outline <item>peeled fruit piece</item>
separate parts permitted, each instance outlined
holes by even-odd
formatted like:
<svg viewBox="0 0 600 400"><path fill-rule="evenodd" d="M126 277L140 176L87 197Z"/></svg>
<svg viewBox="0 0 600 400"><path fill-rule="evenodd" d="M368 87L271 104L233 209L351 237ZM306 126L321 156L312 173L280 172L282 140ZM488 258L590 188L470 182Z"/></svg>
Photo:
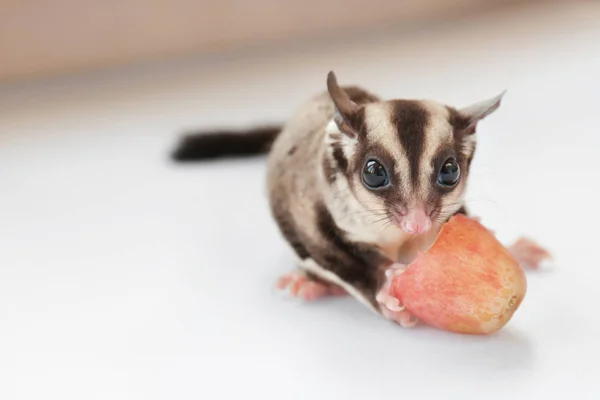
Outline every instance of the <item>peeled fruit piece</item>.
<svg viewBox="0 0 600 400"><path fill-rule="evenodd" d="M451 218L442 228L433 246L425 253L418 256L404 271L393 278L391 292L409 312L426 324L448 331L471 334L488 334L498 331L510 320L524 298L527 288L525 275L519 264L489 230L475 220L459 214Z"/></svg>

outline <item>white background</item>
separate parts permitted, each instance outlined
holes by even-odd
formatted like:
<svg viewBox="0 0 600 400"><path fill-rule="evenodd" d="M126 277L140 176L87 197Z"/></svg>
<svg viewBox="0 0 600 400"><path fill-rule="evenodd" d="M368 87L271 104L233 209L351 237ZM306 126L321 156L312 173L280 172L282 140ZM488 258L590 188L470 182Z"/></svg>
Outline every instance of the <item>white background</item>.
<svg viewBox="0 0 600 400"><path fill-rule="evenodd" d="M600 345L598 235L598 201L600 133L600 7L593 4L535 8L476 19L302 46L209 61L201 60L0 89L0 399L14 399L333 399L408 398L472 399L600 398ZM166 158L182 128L237 126L285 119L306 97L324 89L328 69L334 69L341 83L359 83L386 97L426 97L461 106L508 90L502 108L480 125L480 146L474 165L468 205L506 241L524 233L547 245L556 256L558 269L550 273L529 273L529 294L510 324L495 336L473 337L446 333L423 327L406 331L379 318L350 298L303 304L274 291L275 279L294 265L271 219L264 196L264 163L262 159L182 166L172 165Z"/></svg>

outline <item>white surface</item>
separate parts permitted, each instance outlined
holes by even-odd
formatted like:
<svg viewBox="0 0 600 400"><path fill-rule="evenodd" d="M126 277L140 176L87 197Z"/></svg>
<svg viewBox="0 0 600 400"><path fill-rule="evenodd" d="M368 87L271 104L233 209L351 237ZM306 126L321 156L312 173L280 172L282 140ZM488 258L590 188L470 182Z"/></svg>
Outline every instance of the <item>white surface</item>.
<svg viewBox="0 0 600 400"><path fill-rule="evenodd" d="M597 190L600 113L600 9L591 3L587 6L567 6L544 13L537 9L428 30L327 45L322 49L286 50L285 54L263 54L211 64L189 64L4 89L0 96L0 399L262 399L401 398L477 399L600 398L600 320L598 316ZM285 298L272 289L277 276L292 268L292 260L272 223L263 196L264 164L258 160L181 167L165 161L180 128L248 123L282 119L307 96L324 87L326 72L334 67L341 82L358 82L385 96L430 97L459 106L509 89L503 107L482 125L470 196L472 208L506 239L518 233L531 235L551 248L559 262L556 272L529 275L529 295L507 328L493 337L458 336L428 329L404 330L377 318L352 299L337 299L306 305Z"/></svg>

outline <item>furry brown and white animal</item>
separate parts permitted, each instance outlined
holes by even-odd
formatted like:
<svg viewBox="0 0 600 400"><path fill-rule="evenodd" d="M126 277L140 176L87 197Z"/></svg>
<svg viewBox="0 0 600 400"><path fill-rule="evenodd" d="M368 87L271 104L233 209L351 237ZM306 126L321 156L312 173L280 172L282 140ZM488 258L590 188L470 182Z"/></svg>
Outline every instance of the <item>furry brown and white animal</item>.
<svg viewBox="0 0 600 400"><path fill-rule="evenodd" d="M504 93L463 108L456 108L429 100L383 99L357 86L339 87L334 72L327 76L327 89L305 102L285 125L242 132L218 132L194 134L184 137L173 155L176 161L190 161L229 156L240 156L268 152L267 190L272 214L281 232L298 258L297 269L283 276L279 285L308 300L323 296L347 293L383 316L403 324L407 323L397 301L388 296L386 272L412 260L418 251L424 251L432 244L444 222L455 213L466 213L463 202L476 145L476 129L479 121L499 108ZM532 242L522 243L518 256L524 262L538 265L545 257L544 251Z"/></svg>

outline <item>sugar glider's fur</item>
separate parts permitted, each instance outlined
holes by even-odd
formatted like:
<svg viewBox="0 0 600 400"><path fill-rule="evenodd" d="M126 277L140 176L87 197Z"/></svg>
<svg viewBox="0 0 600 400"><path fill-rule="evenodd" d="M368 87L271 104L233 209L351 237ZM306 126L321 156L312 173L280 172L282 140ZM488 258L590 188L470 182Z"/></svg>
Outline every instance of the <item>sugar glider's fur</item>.
<svg viewBox="0 0 600 400"><path fill-rule="evenodd" d="M430 100L382 99L366 90L355 86L338 87L336 76L331 71L327 78L327 89L306 101L283 126L258 129L247 132L217 132L187 135L174 153L175 160L185 161L268 152L267 192L272 214L280 230L298 259L298 267L308 279L338 286L375 311L382 311L376 296L386 282L385 271L393 262L407 263L432 243L443 223L452 215L465 212L463 199L476 146L476 124L499 107L503 94L459 109ZM367 187L364 180L365 164L373 159L385 168L388 183L382 188ZM451 158L460 169L460 180L450 188L439 184L440 168Z"/></svg>

